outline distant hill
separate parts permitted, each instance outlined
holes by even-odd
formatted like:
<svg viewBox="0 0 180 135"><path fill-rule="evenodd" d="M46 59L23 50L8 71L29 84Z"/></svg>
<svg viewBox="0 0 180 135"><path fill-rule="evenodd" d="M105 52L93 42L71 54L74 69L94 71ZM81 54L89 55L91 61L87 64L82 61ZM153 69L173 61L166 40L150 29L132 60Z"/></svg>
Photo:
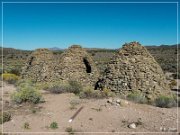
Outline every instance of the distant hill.
<svg viewBox="0 0 180 135"><path fill-rule="evenodd" d="M177 48L177 45L162 45L158 46L154 45L148 45L144 47L149 48ZM178 49L180 46L180 44L178 44Z"/></svg>
<svg viewBox="0 0 180 135"><path fill-rule="evenodd" d="M57 47L52 47L54 48L48 48L49 50L54 51L65 50Z"/></svg>

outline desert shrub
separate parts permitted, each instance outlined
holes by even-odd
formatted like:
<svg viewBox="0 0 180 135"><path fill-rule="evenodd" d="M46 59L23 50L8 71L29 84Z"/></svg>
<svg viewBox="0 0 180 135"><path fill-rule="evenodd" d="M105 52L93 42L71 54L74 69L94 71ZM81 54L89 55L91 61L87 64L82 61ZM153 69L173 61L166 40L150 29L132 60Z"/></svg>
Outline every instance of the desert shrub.
<svg viewBox="0 0 180 135"><path fill-rule="evenodd" d="M50 124L50 128L53 129L57 129L58 127L58 123L57 122L53 122Z"/></svg>
<svg viewBox="0 0 180 135"><path fill-rule="evenodd" d="M177 94L173 94L172 96L176 103L176 106L180 107L180 99Z"/></svg>
<svg viewBox="0 0 180 135"><path fill-rule="evenodd" d="M110 91L109 89L105 88L104 87L103 91L106 96L108 96L108 95Z"/></svg>
<svg viewBox="0 0 180 135"><path fill-rule="evenodd" d="M146 99L145 95L139 92L135 92L128 94L127 97L128 100L138 103L147 103L147 99Z"/></svg>
<svg viewBox="0 0 180 135"><path fill-rule="evenodd" d="M17 75L18 76L20 76L21 71L21 67L13 67L11 68L6 72Z"/></svg>
<svg viewBox="0 0 180 135"><path fill-rule="evenodd" d="M82 85L76 81L69 81L70 91L71 92L75 94L79 94L83 89Z"/></svg>
<svg viewBox="0 0 180 135"><path fill-rule="evenodd" d="M80 100L78 99L72 99L70 102L70 108L71 110L76 109L76 106L80 104Z"/></svg>
<svg viewBox="0 0 180 135"><path fill-rule="evenodd" d="M11 114L12 113L7 112L3 112L3 115L1 112L0 117L0 124L2 124L2 123L10 121L12 117Z"/></svg>
<svg viewBox="0 0 180 135"><path fill-rule="evenodd" d="M35 83L33 81L26 79L19 79L16 83L15 85L17 88L30 86L35 87Z"/></svg>
<svg viewBox="0 0 180 135"><path fill-rule="evenodd" d="M34 113L36 113L36 109L32 109L32 111L31 109L32 113L36 114Z"/></svg>
<svg viewBox="0 0 180 135"><path fill-rule="evenodd" d="M47 90L55 85L56 84L52 83L46 82L42 82L40 83L36 83L36 88L39 89ZM51 84L55 84L53 85Z"/></svg>
<svg viewBox="0 0 180 135"><path fill-rule="evenodd" d="M75 130L74 131L72 127L68 127L64 130L67 132L71 135L72 134L74 134Z"/></svg>
<svg viewBox="0 0 180 135"><path fill-rule="evenodd" d="M156 98L154 102L155 106L163 108L170 108L176 106L176 100L172 97L170 97L162 95L160 96L157 98Z"/></svg>
<svg viewBox="0 0 180 135"><path fill-rule="evenodd" d="M89 98L101 99L107 97L103 91L94 90L90 87L86 87L83 91L80 92L79 96L80 98L84 98L91 99Z"/></svg>
<svg viewBox="0 0 180 135"><path fill-rule="evenodd" d="M86 88L82 91L80 92L79 97L82 98L86 98L91 96L93 92L94 91L90 88L88 87Z"/></svg>
<svg viewBox="0 0 180 135"><path fill-rule="evenodd" d="M115 95L115 93L110 90L111 89L105 88L104 87L103 92L106 97L114 97Z"/></svg>
<svg viewBox="0 0 180 135"><path fill-rule="evenodd" d="M92 97L93 98L98 99L107 98L107 97L103 91L97 91L93 90Z"/></svg>
<svg viewBox="0 0 180 135"><path fill-rule="evenodd" d="M3 80L9 83L10 84L15 84L19 78L17 75L8 73L3 73L2 76Z"/></svg>
<svg viewBox="0 0 180 135"><path fill-rule="evenodd" d="M172 77L175 79L180 79L180 72L172 74Z"/></svg>
<svg viewBox="0 0 180 135"><path fill-rule="evenodd" d="M30 124L27 122L25 122L23 126L24 129L30 129Z"/></svg>
<svg viewBox="0 0 180 135"><path fill-rule="evenodd" d="M79 83L75 81L69 81L68 83L64 83L60 82L62 83L56 83L48 85L50 86L46 85L45 85L44 89L45 89L53 93L58 94L70 92L69 93L79 94L80 92L81 90L82 92L82 85Z"/></svg>
<svg viewBox="0 0 180 135"><path fill-rule="evenodd" d="M174 86L177 86L177 84L176 80L171 80L169 84L169 85L172 90Z"/></svg>
<svg viewBox="0 0 180 135"><path fill-rule="evenodd" d="M43 99L41 94L35 87L32 83L27 82L23 82L19 84L17 88L17 92L14 92L11 97L14 102L19 104L23 102L28 102L36 104L37 103L41 102Z"/></svg>
<svg viewBox="0 0 180 135"><path fill-rule="evenodd" d="M55 85L49 88L46 89L52 93L59 94L69 92L69 85L63 84L59 84L61 85Z"/></svg>

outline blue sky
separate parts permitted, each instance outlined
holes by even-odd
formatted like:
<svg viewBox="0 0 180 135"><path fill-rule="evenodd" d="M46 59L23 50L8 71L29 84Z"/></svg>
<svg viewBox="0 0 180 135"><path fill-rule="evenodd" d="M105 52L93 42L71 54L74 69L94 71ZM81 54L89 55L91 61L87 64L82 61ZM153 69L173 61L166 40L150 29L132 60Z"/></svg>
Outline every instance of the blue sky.
<svg viewBox="0 0 180 135"><path fill-rule="evenodd" d="M4 47L9 47L29 50L39 48L49 48L53 47L66 48L73 44L79 44L84 47L93 48L118 48L126 42L134 41L138 41L144 45L151 45L172 44L176 44L177 14L176 3L156 4L126 4L122 3L118 4L58 4L14 4L4 3L4 28L3 26L4 34Z"/></svg>

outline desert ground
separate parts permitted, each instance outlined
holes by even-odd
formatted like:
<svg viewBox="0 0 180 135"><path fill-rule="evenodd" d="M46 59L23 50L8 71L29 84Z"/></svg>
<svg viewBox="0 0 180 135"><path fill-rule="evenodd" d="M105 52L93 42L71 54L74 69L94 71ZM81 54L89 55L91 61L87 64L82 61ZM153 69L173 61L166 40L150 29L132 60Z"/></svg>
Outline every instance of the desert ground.
<svg viewBox="0 0 180 135"><path fill-rule="evenodd" d="M180 121L179 117L177 113L180 109L175 107L171 108L161 108L150 105L142 104L138 104L125 100L118 98L118 97L106 99L80 99L75 95L71 93L59 94L53 94L46 91L42 90L41 91L46 102L34 105L26 103L19 105L12 104L10 100L10 94L16 90L14 85L3 83L3 88L4 111L10 111L12 114L12 119L8 122L3 123L3 132L7 133L18 134L17 132L24 134L26 133L33 134L32 132L35 132L39 134L43 134L41 132L61 134L82 134L86 133L93 134L115 134L119 133L123 134L139 134L137 132L142 132L140 134L144 134L150 132L159 132L155 134L171 134L173 135L178 134L179 130L176 123ZM71 123L67 122L80 107L84 107ZM52 122L58 122L58 129L52 129L49 127ZM128 126L133 123L136 123L137 127L133 129ZM27 129L24 128L24 123L29 123L29 128ZM116 103L117 100L120 100L120 104ZM73 101L74 105L71 104Z"/></svg>

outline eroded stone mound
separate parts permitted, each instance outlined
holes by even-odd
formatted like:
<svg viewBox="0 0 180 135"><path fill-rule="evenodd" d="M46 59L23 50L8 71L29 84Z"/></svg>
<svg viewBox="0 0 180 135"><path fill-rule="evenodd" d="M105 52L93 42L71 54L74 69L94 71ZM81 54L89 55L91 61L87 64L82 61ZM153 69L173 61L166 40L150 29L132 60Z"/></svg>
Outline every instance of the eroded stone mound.
<svg viewBox="0 0 180 135"><path fill-rule="evenodd" d="M160 66L150 54L145 47L141 46L138 42L131 42L131 43L123 45L122 49L120 49L118 53L113 57L111 61L108 65L101 80L100 79L96 86L101 88L106 87L110 89L115 92L118 92L125 95L133 91L139 91L145 94L148 99L152 99L161 94L168 94L169 90L169 87L166 81L165 76Z"/></svg>
<svg viewBox="0 0 180 135"><path fill-rule="evenodd" d="M52 52L47 49L38 49L32 53L30 57L28 59L25 66L24 66L22 74L22 78L29 79L31 79L36 82L42 82L61 81L69 81L71 80L79 82L83 84L84 85L89 85L94 86L94 85L98 79L99 75L99 72L95 64L92 59L89 55L84 49L77 45L73 45L58 57L58 58L54 56Z"/></svg>
<svg viewBox="0 0 180 135"><path fill-rule="evenodd" d="M94 85L98 79L99 75L99 72L95 64L92 59L86 51L81 46L77 45L73 45L61 55L60 61L57 67L57 72L56 74L60 77L57 77L63 80L74 80L80 82L84 85L89 85L87 84Z"/></svg>
<svg viewBox="0 0 180 135"><path fill-rule="evenodd" d="M36 82L42 82L47 81L47 82L52 80L52 77L54 73L53 67L54 69L54 65L53 61L54 61L53 53L47 49L37 49L31 54L27 61L25 67L24 65L23 70L21 74L22 78L29 79L31 79Z"/></svg>

